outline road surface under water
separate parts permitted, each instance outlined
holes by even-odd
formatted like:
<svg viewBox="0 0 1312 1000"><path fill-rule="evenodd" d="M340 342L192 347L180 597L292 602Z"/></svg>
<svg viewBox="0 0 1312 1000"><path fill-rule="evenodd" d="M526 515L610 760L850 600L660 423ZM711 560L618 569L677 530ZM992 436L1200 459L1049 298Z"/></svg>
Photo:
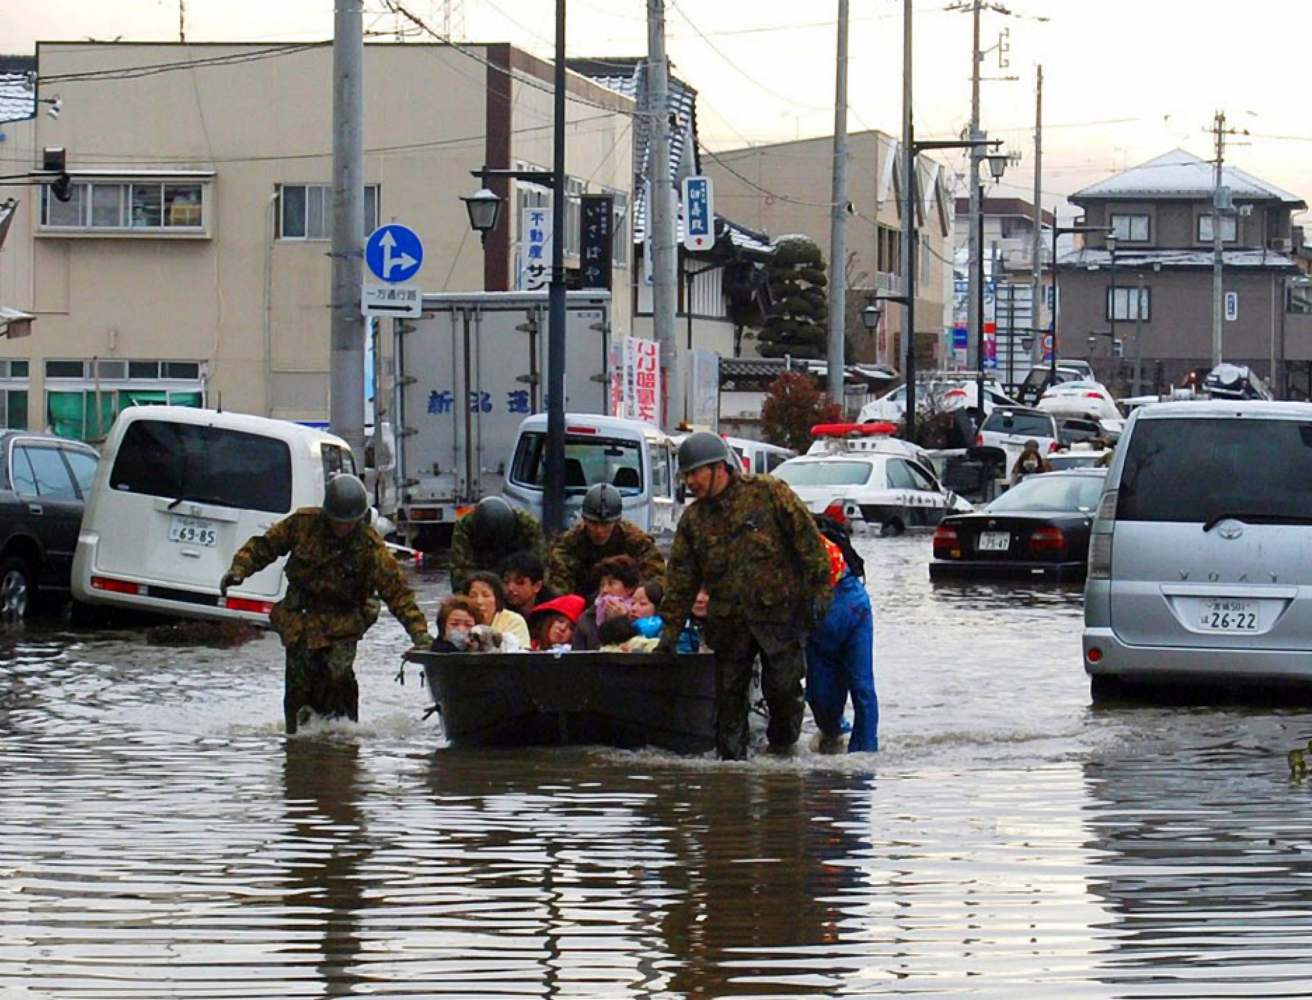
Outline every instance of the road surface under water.
<svg viewBox="0 0 1312 1000"><path fill-rule="evenodd" d="M1291 781L1284 754L1312 736L1309 714L1289 707L1091 709L1079 657L1080 592L1038 587L932 587L927 580L928 538L861 539L877 610L877 678L883 716L879 755L758 757L744 764L609 750L478 752L446 749L413 667L405 686L394 679L405 636L386 614L361 648L362 721L281 734L281 649L271 635L235 650L169 650L145 645L142 632L70 633L48 624L0 635L0 996L74 998L897 996L1028 998L1308 997L1312 966L1312 780ZM424 581L420 598L430 615L442 584Z"/></svg>

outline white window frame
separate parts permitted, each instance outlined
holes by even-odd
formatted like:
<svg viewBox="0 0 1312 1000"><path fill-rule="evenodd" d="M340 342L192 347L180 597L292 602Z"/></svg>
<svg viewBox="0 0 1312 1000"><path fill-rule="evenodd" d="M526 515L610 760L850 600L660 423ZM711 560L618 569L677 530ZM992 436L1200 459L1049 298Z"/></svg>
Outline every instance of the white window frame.
<svg viewBox="0 0 1312 1000"><path fill-rule="evenodd" d="M277 202L275 238L281 242L322 242L332 240L332 205L333 185L308 182L279 183L276 187ZM302 233L287 234L285 193L290 189L301 189L305 200L304 224ZM366 184L364 191L364 230L366 237L378 226L381 203L380 184ZM318 227L312 230L310 205L313 198L319 202Z"/></svg>
<svg viewBox="0 0 1312 1000"><path fill-rule="evenodd" d="M1209 213L1197 216L1196 228L1197 242L1212 244L1214 238L1212 228L1213 215ZM1238 218L1234 215L1222 214L1221 234L1223 243L1235 243L1238 239Z"/></svg>
<svg viewBox="0 0 1312 1000"><path fill-rule="evenodd" d="M1149 242L1151 238L1151 216L1145 213L1111 213L1111 220L1112 233L1118 241L1127 242ZM1135 231L1142 222L1142 235L1136 235Z"/></svg>
<svg viewBox="0 0 1312 1000"><path fill-rule="evenodd" d="M31 395L30 382L31 362L26 359L0 359L0 430L12 429L27 430L30 422L25 407L24 423L22 427L11 428L8 424L9 398L10 393L21 392L25 394L27 407L30 408ZM13 370L14 362L25 363L28 367L26 375L14 375Z"/></svg>
<svg viewBox="0 0 1312 1000"><path fill-rule="evenodd" d="M208 237L212 212L210 175L200 178L188 175L151 174L140 177L81 175L70 184L71 200L62 202L55 198L49 184L42 185L38 235L134 236L138 235ZM152 192L159 213L156 221L145 221L145 216L134 210L140 205L149 205ZM102 199L102 211L98 213L95 205L99 195ZM114 193L112 211L108 211L110 191ZM189 200L179 200L178 195L185 192ZM74 213L72 218L62 217L65 213ZM194 207L199 212L183 211Z"/></svg>
<svg viewBox="0 0 1312 1000"><path fill-rule="evenodd" d="M1151 286L1142 286L1128 286L1106 287L1106 320L1120 322L1133 322L1141 318L1141 322L1149 322L1151 318ZM1135 315L1133 307L1136 292L1140 293L1138 298L1139 316Z"/></svg>
<svg viewBox="0 0 1312 1000"><path fill-rule="evenodd" d="M566 177L565 186L565 242L563 246L563 252L565 256L577 258L580 252L581 232L581 197L586 191L586 185L583 181L570 177Z"/></svg>

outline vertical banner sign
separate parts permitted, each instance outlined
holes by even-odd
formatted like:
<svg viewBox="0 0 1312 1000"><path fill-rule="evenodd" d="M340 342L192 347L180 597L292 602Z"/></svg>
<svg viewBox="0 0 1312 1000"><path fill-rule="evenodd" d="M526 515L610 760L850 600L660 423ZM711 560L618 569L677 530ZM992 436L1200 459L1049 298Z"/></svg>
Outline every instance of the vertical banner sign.
<svg viewBox="0 0 1312 1000"><path fill-rule="evenodd" d="M646 422L655 425L659 422L661 380L658 345L656 341L630 337L624 339L624 359L622 385L623 417Z"/></svg>
<svg viewBox="0 0 1312 1000"><path fill-rule="evenodd" d="M997 288L994 280L988 280L985 285L984 310L981 318L983 327L981 369L995 371L998 367L997 360L996 326Z"/></svg>
<svg viewBox="0 0 1312 1000"><path fill-rule="evenodd" d="M1233 322L1237 320L1239 308L1238 292L1226 292L1224 296L1224 317L1227 322ZM1138 305L1142 309L1142 302Z"/></svg>
<svg viewBox="0 0 1312 1000"><path fill-rule="evenodd" d="M521 254L518 288L524 290L537 290L547 287L550 281L552 249L552 209L549 196L545 206L528 207L522 210L520 220L521 232L520 236Z"/></svg>
<svg viewBox="0 0 1312 1000"><path fill-rule="evenodd" d="M691 378L690 383L691 421L694 426L718 432L719 402L719 355L714 351L699 349L691 352Z"/></svg>
<svg viewBox="0 0 1312 1000"><path fill-rule="evenodd" d="M581 211L580 266L581 288L610 290L612 283L613 233L613 197L608 195L582 195L580 199Z"/></svg>
<svg viewBox="0 0 1312 1000"><path fill-rule="evenodd" d="M612 416L624 416L625 384L625 350L624 341L612 341L609 348L610 394L610 402L608 414Z"/></svg>
<svg viewBox="0 0 1312 1000"><path fill-rule="evenodd" d="M712 180L707 176L690 176L683 179L682 188L684 211L684 247L690 251L705 251L711 249L715 241L713 221L714 217Z"/></svg>

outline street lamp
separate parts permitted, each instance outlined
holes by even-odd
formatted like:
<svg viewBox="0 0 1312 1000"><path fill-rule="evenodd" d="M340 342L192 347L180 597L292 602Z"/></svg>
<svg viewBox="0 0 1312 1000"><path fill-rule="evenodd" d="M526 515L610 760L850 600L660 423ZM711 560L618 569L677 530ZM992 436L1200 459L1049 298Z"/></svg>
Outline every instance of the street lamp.
<svg viewBox="0 0 1312 1000"><path fill-rule="evenodd" d="M979 185L979 214L975 222L977 226L979 251L976 262L978 280L977 285L978 303L977 312L979 319L976 335L977 371L977 422L982 423L984 414L985 384L984 292L985 286L984 255L984 221L985 187L982 181ZM1010 160L1007 154L998 152L994 150L986 156L990 173L995 183L1001 181ZM995 317L996 313L997 277L995 273ZM995 318L995 359L996 365L996 322Z"/></svg>
<svg viewBox="0 0 1312 1000"><path fill-rule="evenodd" d="M1053 307L1052 314L1052 340L1050 354L1050 366L1049 385L1055 385L1057 364L1059 304L1058 287L1057 245L1059 235L1089 233L1112 233L1111 227L1083 226L1079 225L1064 227L1056 225L1056 212L1054 208L1052 232L1052 246L1051 250L1052 266Z"/></svg>
<svg viewBox="0 0 1312 1000"><path fill-rule="evenodd" d="M497 226L505 199L493 192L488 187L484 187L471 196L460 196L465 204L472 229L479 234L485 246L488 235Z"/></svg>

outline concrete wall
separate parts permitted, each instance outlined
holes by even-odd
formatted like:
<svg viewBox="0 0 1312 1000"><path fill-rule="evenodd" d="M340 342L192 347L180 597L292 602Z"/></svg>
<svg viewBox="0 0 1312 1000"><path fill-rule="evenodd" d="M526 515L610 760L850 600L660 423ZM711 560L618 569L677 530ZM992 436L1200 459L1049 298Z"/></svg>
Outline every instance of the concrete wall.
<svg viewBox="0 0 1312 1000"><path fill-rule="evenodd" d="M64 106L59 120L36 119L33 147L64 146L75 181L79 170L213 170L206 189L207 232L201 236L152 233L45 233L17 218L5 254L30 254L34 334L27 342L0 342L0 356L32 356L30 426L44 425L42 358L155 358L204 362L208 372L209 399L234 410L299 419L326 419L329 352L330 241L275 239L275 192L279 184L331 183L332 61L331 46L219 65L126 78L68 79L72 74L254 54L270 45L41 43L37 49L41 78L65 78L42 87L41 98L59 92ZM504 75L449 46L367 45L365 59L365 180L380 187L379 222L400 221L415 229L425 244L425 260L416 282L426 291L481 291L485 278L483 251L459 199L479 186L469 172L488 161L489 83L510 89L506 121L508 156L550 165L551 94L519 83L508 88ZM580 78L571 78L599 107L569 102L568 173L628 192L631 184L630 103ZM626 272L617 269L615 316L629 315ZM503 256L502 274L508 272L511 247L506 239L488 249ZM21 269L4 269L0 277L21 284Z"/></svg>

